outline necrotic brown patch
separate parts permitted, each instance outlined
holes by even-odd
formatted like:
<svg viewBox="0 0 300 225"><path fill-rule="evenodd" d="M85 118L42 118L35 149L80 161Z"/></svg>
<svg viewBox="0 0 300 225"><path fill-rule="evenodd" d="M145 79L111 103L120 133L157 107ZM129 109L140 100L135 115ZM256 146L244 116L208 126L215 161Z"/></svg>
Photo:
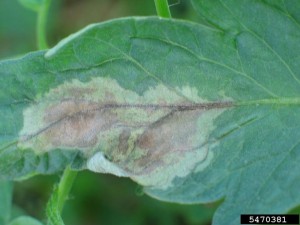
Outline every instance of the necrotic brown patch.
<svg viewBox="0 0 300 225"><path fill-rule="evenodd" d="M206 113L215 110L220 112L225 108L233 106L231 102L199 103L192 102L161 85L149 90L142 97L133 92L122 88L113 80L105 78L99 78L87 83L76 81L64 84L52 90L41 99L37 104L30 107L24 111L24 127L20 134L20 148L30 148L39 153L53 150L58 148L63 149L79 149L89 157L97 152L101 152L108 157L110 162L130 174L138 176L148 176L148 173L156 173L157 169L162 170L167 169L171 173L183 175L199 161L206 157L207 148L199 150L204 142L202 138L210 132L212 121L218 114L206 117L210 120L210 125L199 127L198 123ZM182 160L187 160L190 165L179 169ZM191 96L191 99L197 99L199 96ZM106 167L105 172L110 170ZM179 165L178 169L175 165Z"/></svg>
<svg viewBox="0 0 300 225"><path fill-rule="evenodd" d="M110 110L94 102L79 100L63 100L62 102L56 105L49 107L44 117L45 124L49 124L43 133L43 136L47 137L48 143L54 146L58 146L70 148L81 148L92 147L96 145L99 133L103 132L108 129L110 129L117 120L116 115Z"/></svg>
<svg viewBox="0 0 300 225"><path fill-rule="evenodd" d="M126 154L129 149L129 147L128 143L131 133L129 129L125 128L121 133L119 137L119 140L118 149L122 154Z"/></svg>
<svg viewBox="0 0 300 225"><path fill-rule="evenodd" d="M136 161L136 168L140 168L137 172L142 173L149 172L159 166L162 166L163 164L174 163L174 161L168 163L168 158L173 154L177 154L180 161L180 155L181 155L194 150L198 147L190 138L200 131L198 130L196 121L200 117L203 110L198 109L183 111L178 111L175 109L159 120L153 124L150 124L148 128L141 134L136 143L137 149L142 149L147 153L142 157Z"/></svg>

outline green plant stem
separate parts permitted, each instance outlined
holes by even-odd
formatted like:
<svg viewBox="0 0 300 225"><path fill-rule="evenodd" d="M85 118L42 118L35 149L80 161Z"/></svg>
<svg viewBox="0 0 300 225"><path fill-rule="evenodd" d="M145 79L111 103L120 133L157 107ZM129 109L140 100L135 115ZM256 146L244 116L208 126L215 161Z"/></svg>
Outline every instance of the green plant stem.
<svg viewBox="0 0 300 225"><path fill-rule="evenodd" d="M171 15L168 3L168 0L154 0L155 2L156 9L157 13L158 16L166 18L171 18Z"/></svg>
<svg viewBox="0 0 300 225"><path fill-rule="evenodd" d="M43 4L38 11L37 26L36 30L37 34L37 39L38 49L40 50L49 48L47 43L46 34L46 25L49 8L51 1L52 0L44 0L44 2Z"/></svg>
<svg viewBox="0 0 300 225"><path fill-rule="evenodd" d="M49 220L48 224L53 225L64 225L61 215L66 199L67 200L68 196L78 172L72 170L68 167L67 167L64 172L57 187L55 188L53 193L48 203L46 213L47 211L48 222Z"/></svg>
<svg viewBox="0 0 300 225"><path fill-rule="evenodd" d="M64 172L61 178L58 188L58 197L57 204L59 212L61 213L65 202L67 200L68 196L78 172L76 171L71 170L69 167L67 167Z"/></svg>

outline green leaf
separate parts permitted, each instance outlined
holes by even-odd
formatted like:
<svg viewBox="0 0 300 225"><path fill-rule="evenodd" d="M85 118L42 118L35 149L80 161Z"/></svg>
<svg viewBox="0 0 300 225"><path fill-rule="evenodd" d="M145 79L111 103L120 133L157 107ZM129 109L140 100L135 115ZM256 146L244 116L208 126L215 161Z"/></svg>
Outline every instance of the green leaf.
<svg viewBox="0 0 300 225"><path fill-rule="evenodd" d="M7 181L0 181L0 225L4 225L7 224L10 218L11 213L12 199L12 183Z"/></svg>
<svg viewBox="0 0 300 225"><path fill-rule="evenodd" d="M25 7L34 11L38 11L42 6L44 4L45 0L19 0L20 3Z"/></svg>
<svg viewBox="0 0 300 225"><path fill-rule="evenodd" d="M49 51L32 53L22 58L0 63L0 99L1 105L0 114L4 122L0 124L0 177L13 179L32 173L53 173L61 170L68 164L78 169L87 168L94 171L129 177L145 187L145 191L153 197L168 201L187 203L213 202L224 197L224 202L215 215L213 224L238 224L240 213L283 213L300 203L299 187L300 183L300 146L299 142L300 124L300 75L297 61L300 57L299 41L300 37L299 23L291 10L298 7L300 3L285 1L281 4L269 5L267 1L195 1L194 6L213 25L209 27L204 25L181 21L153 18L127 18L90 26L64 40Z"/></svg>
<svg viewBox="0 0 300 225"><path fill-rule="evenodd" d="M11 222L10 221L9 225L41 225L43 224L39 221L31 217L27 216L22 216L20 217L19 217L15 219Z"/></svg>
<svg viewBox="0 0 300 225"><path fill-rule="evenodd" d="M228 177L224 184L220 183L222 188L226 185L226 191L221 195L226 196L226 200L216 213L214 219L215 224L237 224L239 213L262 213L287 212L300 203L299 186L300 179L299 160L300 153L299 136L299 106L288 105L279 107L274 105L263 113L261 109L253 111L249 122L236 126L228 136L224 139L218 152L221 152L219 164L228 164L221 167L227 171ZM299 13L300 5L299 1L256 1L248 0L244 1L222 0L205 1L201 0L192 0L196 10L206 18L209 23L223 31L225 35L231 35L237 51L237 58L240 60L243 72L276 95L276 100L294 96L299 99L300 81L299 47L300 33L299 27L300 21ZM225 116L224 121L247 116L242 110L236 114ZM225 172L215 170L205 175L216 177L216 172L221 174ZM260 114L255 114L261 110Z"/></svg>

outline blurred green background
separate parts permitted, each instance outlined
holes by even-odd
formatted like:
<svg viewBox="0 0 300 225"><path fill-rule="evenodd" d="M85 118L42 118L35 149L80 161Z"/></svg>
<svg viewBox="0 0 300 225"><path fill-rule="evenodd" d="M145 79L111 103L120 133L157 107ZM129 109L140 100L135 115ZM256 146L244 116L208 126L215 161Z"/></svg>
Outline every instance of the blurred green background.
<svg viewBox="0 0 300 225"><path fill-rule="evenodd" d="M162 202L151 198L142 192L142 188L130 180L109 175L96 174L86 171L79 173L72 189L71 195L65 206L63 216L66 225L209 225L214 211L217 204L197 205L184 205ZM45 218L44 213L45 206L53 188L53 184L59 180L59 175L54 176L39 176L16 184L14 192L15 214L19 215L25 213L42 220Z"/></svg>
<svg viewBox="0 0 300 225"><path fill-rule="evenodd" d="M156 15L154 0L52 0L47 27L48 31L47 36L50 47L53 46L59 41L70 34L79 30L89 24L103 21L115 18L130 16L143 16ZM23 7L18 0L0 0L0 58L13 56L35 50L36 46L35 28L36 24L36 13ZM197 20L196 14L193 10L189 0L169 0L173 17L193 20Z"/></svg>
<svg viewBox="0 0 300 225"><path fill-rule="evenodd" d="M161 202L149 197L142 192L142 188L130 180L109 175L97 174L86 171L82 171L78 176L72 190L72 196L65 206L63 217L67 225L193 225L206 225L211 224L211 218L218 204L198 205L184 205ZM155 0L53 0L50 11L47 28L47 36L50 46L54 46L61 39L91 23L95 23L119 17L156 15L154 1ZM37 49L36 42L36 13L25 8L16 0L0 0L0 58L3 59L18 56ZM54 185L59 179L59 175L51 176L37 176L25 181L17 182L14 189L14 216L26 214L45 221L45 207ZM171 7L172 17L193 20L199 20L191 7L189 0L170 0L169 4L175 4Z"/></svg>

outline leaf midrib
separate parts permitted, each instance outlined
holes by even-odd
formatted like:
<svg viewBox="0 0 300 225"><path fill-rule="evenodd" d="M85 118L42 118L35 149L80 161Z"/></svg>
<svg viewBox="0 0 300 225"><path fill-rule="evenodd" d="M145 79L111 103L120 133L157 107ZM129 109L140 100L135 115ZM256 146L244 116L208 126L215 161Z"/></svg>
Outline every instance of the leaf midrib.
<svg viewBox="0 0 300 225"><path fill-rule="evenodd" d="M286 106L293 105L300 105L300 97L291 97L287 98L278 98L262 99L254 100L238 101L233 104L236 106L240 106L257 105L282 105Z"/></svg>

